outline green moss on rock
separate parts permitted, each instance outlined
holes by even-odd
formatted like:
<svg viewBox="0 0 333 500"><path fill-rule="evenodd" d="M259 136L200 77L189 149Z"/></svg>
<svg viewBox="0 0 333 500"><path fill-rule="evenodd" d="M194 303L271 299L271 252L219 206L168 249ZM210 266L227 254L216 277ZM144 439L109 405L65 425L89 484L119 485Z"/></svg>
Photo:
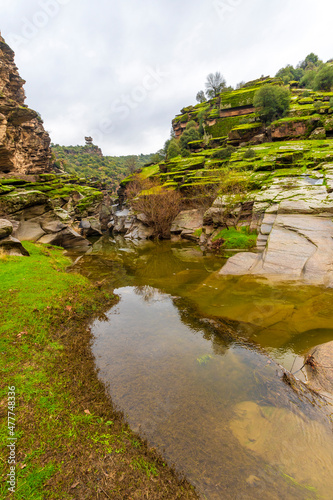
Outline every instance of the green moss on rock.
<svg viewBox="0 0 333 500"><path fill-rule="evenodd" d="M43 193L39 191L33 190L30 191L20 190L21 191L13 192L7 195L2 195L0 198L0 213L11 214L30 207L37 205L42 205L48 203L48 197Z"/></svg>

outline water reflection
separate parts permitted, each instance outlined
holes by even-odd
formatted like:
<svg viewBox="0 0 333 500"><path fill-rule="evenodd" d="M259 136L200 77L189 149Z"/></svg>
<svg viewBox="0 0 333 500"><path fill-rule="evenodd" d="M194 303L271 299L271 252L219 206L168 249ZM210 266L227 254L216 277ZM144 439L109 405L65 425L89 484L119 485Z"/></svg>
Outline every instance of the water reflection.
<svg viewBox="0 0 333 500"><path fill-rule="evenodd" d="M267 356L238 342L231 324L203 321L188 300L172 297L146 285L117 289L121 299L118 305L107 314L108 322L94 322L93 329L95 340L93 348L102 379L108 382L113 400L126 414L132 428L146 435L151 445L159 447L168 462L176 464L208 499L262 498L273 499L287 498L304 499L317 498L317 493L328 499L333 486L331 475L327 473L333 465L333 441L331 431L324 415L320 416L311 404L301 400L276 374L276 367Z"/></svg>
<svg viewBox="0 0 333 500"><path fill-rule="evenodd" d="M166 241L160 242L142 241L130 242L122 238L103 237L89 250L89 254L81 258L76 266L82 273L99 280L106 279L110 286L152 286L172 295L176 295L188 299L197 306L202 316L225 318L239 323L239 331L248 341L266 349L278 361L289 369L294 365L295 370L302 366L304 353L311 347L332 340L333 310L333 289L287 284L271 284L262 278L258 279L250 276L238 277L225 277L217 274L224 262L222 258L204 254L200 249L191 243L183 242L176 244Z"/></svg>

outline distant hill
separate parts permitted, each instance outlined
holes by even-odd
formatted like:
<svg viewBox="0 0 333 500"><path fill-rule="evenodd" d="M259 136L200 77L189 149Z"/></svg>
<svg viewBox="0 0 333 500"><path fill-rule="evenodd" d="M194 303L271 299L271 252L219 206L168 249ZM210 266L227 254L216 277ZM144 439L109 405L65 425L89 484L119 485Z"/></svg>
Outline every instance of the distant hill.
<svg viewBox="0 0 333 500"><path fill-rule="evenodd" d="M52 144L51 146L54 157L54 166L71 174L75 174L79 176L106 183L109 189L115 191L121 180L135 170L143 167L145 164L150 162L153 155L146 155L112 156L103 156L102 152L98 146L92 144L83 146L61 146Z"/></svg>

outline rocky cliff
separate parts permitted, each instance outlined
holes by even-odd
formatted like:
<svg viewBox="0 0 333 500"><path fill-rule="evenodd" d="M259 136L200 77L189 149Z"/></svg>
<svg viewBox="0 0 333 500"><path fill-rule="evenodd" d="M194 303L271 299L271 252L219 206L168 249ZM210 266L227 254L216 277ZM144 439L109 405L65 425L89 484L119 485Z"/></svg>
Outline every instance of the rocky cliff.
<svg viewBox="0 0 333 500"><path fill-rule="evenodd" d="M20 76L14 61L14 52L0 35L0 175L11 174L36 174L51 171L51 160L50 139L48 133L44 130L42 122L37 112L30 109L24 104L25 96L23 86L25 82Z"/></svg>
<svg viewBox="0 0 333 500"><path fill-rule="evenodd" d="M16 255L27 255L19 240L35 241L67 247L87 247L90 243L84 236L99 236L107 227L111 212L111 200L107 191L99 185L93 184L87 179L66 173L52 165L49 135L44 129L38 113L30 109L24 104L25 98L23 87L24 81L20 76L14 62L14 53L0 35L0 251ZM85 146L93 149L97 156L101 154L99 147Z"/></svg>

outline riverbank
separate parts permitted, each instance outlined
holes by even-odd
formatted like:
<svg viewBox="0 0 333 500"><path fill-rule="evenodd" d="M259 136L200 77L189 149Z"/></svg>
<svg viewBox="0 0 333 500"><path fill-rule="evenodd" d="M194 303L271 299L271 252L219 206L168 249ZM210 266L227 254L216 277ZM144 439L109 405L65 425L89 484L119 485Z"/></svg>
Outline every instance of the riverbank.
<svg viewBox="0 0 333 500"><path fill-rule="evenodd" d="M178 477L163 461L159 455L128 428L121 413L115 411L103 385L98 379L90 349L91 335L88 325L92 318L103 318L103 313L118 301L112 293L100 289L100 283L92 283L81 275L64 272L70 262L58 248L24 243L30 254L28 258L0 256L1 327L0 362L3 378L0 401L1 421L1 474L0 497L30 500L50 498L72 499L177 498L197 498L192 486ZM7 425L8 407L8 386L15 395L15 405L10 404L10 426ZM15 493L9 492L10 483L6 483L9 472L14 480ZM18 439L11 441L13 450L7 447L8 437ZM14 465L8 463L9 453L13 454Z"/></svg>

